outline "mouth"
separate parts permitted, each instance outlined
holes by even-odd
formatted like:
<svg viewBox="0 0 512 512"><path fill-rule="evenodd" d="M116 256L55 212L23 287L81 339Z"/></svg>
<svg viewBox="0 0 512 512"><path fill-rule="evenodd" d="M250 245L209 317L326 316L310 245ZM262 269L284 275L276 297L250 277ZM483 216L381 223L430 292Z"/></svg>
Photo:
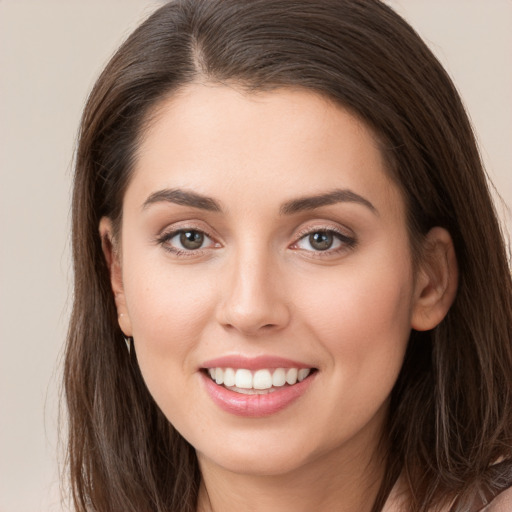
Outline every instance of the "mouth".
<svg viewBox="0 0 512 512"><path fill-rule="evenodd" d="M212 367L210 368L204 368L203 372L216 384L225 388L233 392L248 395L264 395L295 386L308 378L317 371L315 368L299 368L295 367L287 368L265 368L254 370L243 368L219 367Z"/></svg>

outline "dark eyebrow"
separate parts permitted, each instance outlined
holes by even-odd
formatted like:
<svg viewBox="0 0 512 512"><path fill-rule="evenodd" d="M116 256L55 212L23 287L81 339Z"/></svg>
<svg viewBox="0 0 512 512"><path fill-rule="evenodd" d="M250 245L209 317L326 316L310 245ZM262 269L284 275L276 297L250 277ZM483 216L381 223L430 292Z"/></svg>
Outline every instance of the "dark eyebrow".
<svg viewBox="0 0 512 512"><path fill-rule="evenodd" d="M153 193L149 196L143 204L142 209L146 208L152 204L160 202L168 202L180 205L192 207L215 212L221 212L220 205L213 199L209 197L193 192L180 189L164 189Z"/></svg>
<svg viewBox="0 0 512 512"><path fill-rule="evenodd" d="M284 203L280 209L280 215L287 215L296 213L342 202L349 202L361 204L371 210L373 213L378 214L377 210L371 202L352 191L347 189L337 189L327 193L295 199Z"/></svg>

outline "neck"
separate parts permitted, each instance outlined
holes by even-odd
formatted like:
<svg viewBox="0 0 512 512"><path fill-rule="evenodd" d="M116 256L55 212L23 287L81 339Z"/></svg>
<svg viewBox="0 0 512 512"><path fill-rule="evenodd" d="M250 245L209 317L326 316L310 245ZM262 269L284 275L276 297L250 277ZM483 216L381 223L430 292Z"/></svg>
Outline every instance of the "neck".
<svg viewBox="0 0 512 512"><path fill-rule="evenodd" d="M313 510L321 512L335 510L339 512L370 512L384 476L384 458L381 448L369 453L367 444L356 451L352 445L349 449L342 447L317 457L298 468L285 474L261 475L235 473L217 465L198 454L202 477L198 500L198 512L232 512L242 510L250 512L309 512Z"/></svg>

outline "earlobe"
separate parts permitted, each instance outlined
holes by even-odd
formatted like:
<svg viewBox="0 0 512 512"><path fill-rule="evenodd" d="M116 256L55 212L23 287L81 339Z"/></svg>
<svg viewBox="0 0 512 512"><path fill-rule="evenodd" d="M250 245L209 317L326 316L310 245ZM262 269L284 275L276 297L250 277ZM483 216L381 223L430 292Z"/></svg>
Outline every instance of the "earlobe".
<svg viewBox="0 0 512 512"><path fill-rule="evenodd" d="M446 228L436 227L431 229L425 238L420 267L416 277L415 294L411 323L412 328L419 331L426 331L434 328L443 320L455 299L458 283L458 267L452 239Z"/></svg>
<svg viewBox="0 0 512 512"><path fill-rule="evenodd" d="M113 235L112 222L110 218L104 217L100 220L99 229L103 252L109 271L111 287L113 292L118 315L118 323L125 336L132 337L132 329L130 317L127 310L122 277L122 270L119 251L115 243Z"/></svg>

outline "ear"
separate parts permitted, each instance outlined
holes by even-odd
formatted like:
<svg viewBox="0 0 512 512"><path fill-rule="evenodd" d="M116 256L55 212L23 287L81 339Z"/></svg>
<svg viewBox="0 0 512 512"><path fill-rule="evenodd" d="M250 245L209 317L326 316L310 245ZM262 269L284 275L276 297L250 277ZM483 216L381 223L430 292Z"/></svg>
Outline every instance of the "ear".
<svg viewBox="0 0 512 512"><path fill-rule="evenodd" d="M416 277L415 290L415 301L413 307L411 327L418 331L426 331L434 328L443 320L455 299L458 283L458 267L452 239L448 231L440 227L436 227L431 229L425 238L423 246L421 263Z"/></svg>
<svg viewBox="0 0 512 512"><path fill-rule="evenodd" d="M120 253L114 239L111 219L103 216L99 225L99 229L102 245L103 252L109 271L111 286L113 292L118 315L118 319L119 325L125 336L132 337L132 327L130 317L127 309L122 278L122 270L120 258Z"/></svg>

